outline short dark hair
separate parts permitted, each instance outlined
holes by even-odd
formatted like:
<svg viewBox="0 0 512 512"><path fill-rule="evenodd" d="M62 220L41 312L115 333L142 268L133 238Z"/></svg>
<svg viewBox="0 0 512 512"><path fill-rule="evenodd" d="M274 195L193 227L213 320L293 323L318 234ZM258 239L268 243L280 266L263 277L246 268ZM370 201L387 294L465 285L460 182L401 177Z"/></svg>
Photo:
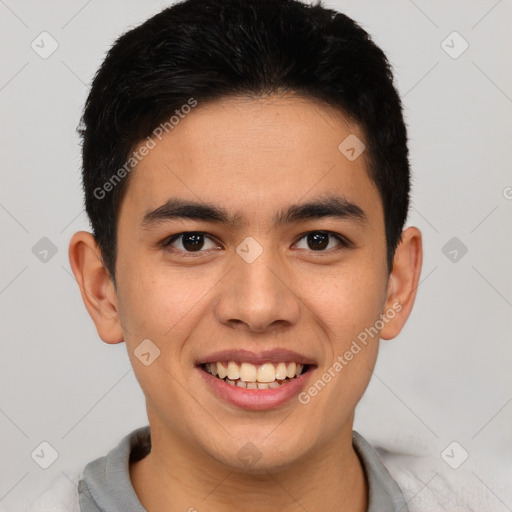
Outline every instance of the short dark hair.
<svg viewBox="0 0 512 512"><path fill-rule="evenodd" d="M357 123L364 135L365 153L369 176L379 189L384 211L388 271L391 271L395 250L400 241L409 206L410 180L406 129L403 118L401 101L393 83L391 67L385 55L363 28L346 15L324 7L320 1L311 5L295 0L187 0L174 4L118 38L95 75L78 130L82 138L82 175L86 210L106 269L115 285L116 244L118 212L130 175L126 166L137 146L176 111L193 100L200 103L235 96L257 96L286 92L321 101Z"/></svg>

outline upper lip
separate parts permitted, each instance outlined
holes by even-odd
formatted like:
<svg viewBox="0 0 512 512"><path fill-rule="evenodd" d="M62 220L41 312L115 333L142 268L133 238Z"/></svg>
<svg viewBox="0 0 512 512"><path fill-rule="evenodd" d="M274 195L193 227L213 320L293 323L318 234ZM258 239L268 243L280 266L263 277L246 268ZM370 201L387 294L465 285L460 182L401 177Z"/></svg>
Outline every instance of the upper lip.
<svg viewBox="0 0 512 512"><path fill-rule="evenodd" d="M257 366L269 362L273 363L286 362L294 362L306 365L315 365L315 361L311 358L290 350L282 348L262 351L257 353L241 349L231 349L214 352L197 360L196 364L201 365L207 363L224 361L247 362Z"/></svg>

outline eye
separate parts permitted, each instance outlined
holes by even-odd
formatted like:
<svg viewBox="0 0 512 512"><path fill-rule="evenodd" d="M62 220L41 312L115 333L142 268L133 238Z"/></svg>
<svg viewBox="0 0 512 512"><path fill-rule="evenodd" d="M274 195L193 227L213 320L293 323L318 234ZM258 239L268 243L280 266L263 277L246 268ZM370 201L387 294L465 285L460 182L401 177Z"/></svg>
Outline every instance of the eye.
<svg viewBox="0 0 512 512"><path fill-rule="evenodd" d="M184 232L170 236L161 243L162 247L166 249L170 249L174 252L182 253L192 256L197 252L197 256L205 252L209 249L222 248L213 239L202 232ZM300 249L304 248L314 252L335 252L341 248L346 248L353 247L353 243L341 235L327 231L311 231L302 236L296 244L298 245L302 240L306 240L306 247L299 247ZM325 250L328 249L333 249L330 242L336 239L338 248L336 250L336 244L333 251ZM210 247L207 246L209 241Z"/></svg>
<svg viewBox="0 0 512 512"><path fill-rule="evenodd" d="M214 243L211 238L200 232L184 232L172 236L166 239L162 244L164 248L171 247L179 252L191 253L196 252L206 252L201 250L201 249L205 248L205 240L210 240L212 246L205 249L219 247L218 244ZM172 245L179 240L178 247Z"/></svg>
<svg viewBox="0 0 512 512"><path fill-rule="evenodd" d="M328 252L324 249L330 248L329 237L330 237L338 241L338 247L346 248L354 246L351 242L342 236L328 231L311 231L301 238L299 242L304 239L306 239L306 245L310 247L305 247L305 250L309 248L313 251L318 252Z"/></svg>

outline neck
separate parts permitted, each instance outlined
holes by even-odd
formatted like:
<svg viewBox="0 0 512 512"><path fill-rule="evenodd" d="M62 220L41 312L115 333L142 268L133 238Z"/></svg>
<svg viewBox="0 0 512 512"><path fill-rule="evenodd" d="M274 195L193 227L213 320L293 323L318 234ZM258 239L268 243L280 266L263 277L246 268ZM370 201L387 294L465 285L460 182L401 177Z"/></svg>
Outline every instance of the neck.
<svg viewBox="0 0 512 512"><path fill-rule="evenodd" d="M321 510L325 512L366 512L368 504L368 490L363 468L359 459L352 446L352 422L338 434L306 456L281 467L264 470L241 471L222 464L196 446L174 437L166 430L151 427L152 450L146 457L130 465L130 477L135 491L147 512L167 512L213 510L217 512L226 512L238 509L248 512L303 512L307 510Z"/></svg>

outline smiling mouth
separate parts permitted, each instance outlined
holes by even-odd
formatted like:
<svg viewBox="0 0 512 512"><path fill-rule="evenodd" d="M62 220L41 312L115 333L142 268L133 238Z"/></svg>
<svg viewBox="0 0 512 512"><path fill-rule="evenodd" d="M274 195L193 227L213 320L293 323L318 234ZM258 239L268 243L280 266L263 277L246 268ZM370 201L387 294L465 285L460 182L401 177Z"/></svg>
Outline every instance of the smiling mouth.
<svg viewBox="0 0 512 512"><path fill-rule="evenodd" d="M313 365L305 365L293 362L266 363L258 365L254 365L250 363L244 362L239 363L234 361L224 362L225 361L200 364L202 370L225 382L230 385L248 389L274 389L292 381L296 379L311 369Z"/></svg>

